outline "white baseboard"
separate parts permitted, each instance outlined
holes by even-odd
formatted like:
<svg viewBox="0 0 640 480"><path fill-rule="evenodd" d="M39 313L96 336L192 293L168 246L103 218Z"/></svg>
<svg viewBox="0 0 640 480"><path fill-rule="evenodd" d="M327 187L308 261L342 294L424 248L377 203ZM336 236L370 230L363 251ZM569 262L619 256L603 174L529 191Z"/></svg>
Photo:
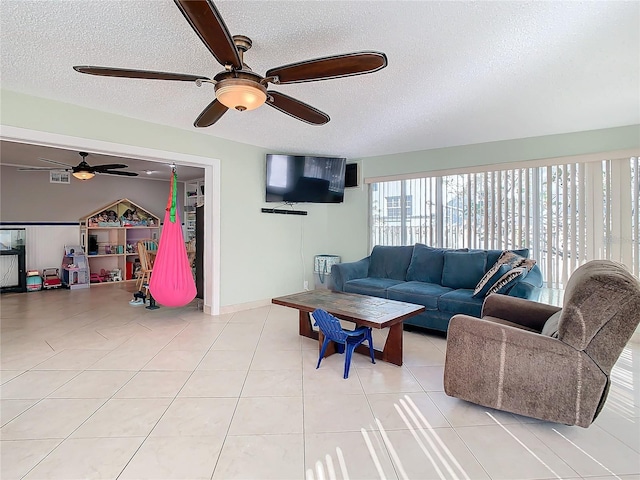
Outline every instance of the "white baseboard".
<svg viewBox="0 0 640 480"><path fill-rule="evenodd" d="M271 299L265 299L252 302L223 306L220 309L220 315L231 313L235 313L240 311L258 308L271 305Z"/></svg>

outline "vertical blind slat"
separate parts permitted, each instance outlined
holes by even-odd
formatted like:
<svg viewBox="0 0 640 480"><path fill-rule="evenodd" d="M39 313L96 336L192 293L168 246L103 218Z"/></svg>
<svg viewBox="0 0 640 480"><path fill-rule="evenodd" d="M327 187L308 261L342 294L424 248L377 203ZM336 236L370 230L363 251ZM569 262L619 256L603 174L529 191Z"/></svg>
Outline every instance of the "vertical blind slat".
<svg viewBox="0 0 640 480"><path fill-rule="evenodd" d="M483 244L483 248L488 248L489 242L488 236L489 216L489 198L488 191L489 193L488 181L489 175L485 172L483 176L484 194L484 227Z"/></svg>
<svg viewBox="0 0 640 480"><path fill-rule="evenodd" d="M603 163L604 167L604 185L603 187L605 199L603 207L604 211L603 219L604 223L603 228L603 237L604 249L603 251L605 258L609 258L611 251L611 235L609 209L609 202L608 202L610 190L610 161L605 160Z"/></svg>
<svg viewBox="0 0 640 480"><path fill-rule="evenodd" d="M515 170L511 170L511 226L511 231L509 235L509 241L507 245L510 248L515 248L516 246L515 237L516 233L515 224L515 220L517 213L515 204L516 196L516 183Z"/></svg>
<svg viewBox="0 0 640 480"><path fill-rule="evenodd" d="M632 240L633 244L633 272L636 276L640 275L640 172L637 171L640 164L637 157L631 159L632 179L632 192L631 196L632 200L632 208L633 236Z"/></svg>
<svg viewBox="0 0 640 480"><path fill-rule="evenodd" d="M523 245L522 236L522 223L524 212L522 191L523 189L523 168L518 171L518 182L517 223L516 242L514 246L516 248L521 248L529 245Z"/></svg>
<svg viewBox="0 0 640 480"><path fill-rule="evenodd" d="M562 238L561 242L562 254L562 258L559 262L559 265L562 271L562 284L565 285L568 278L568 267L567 263L568 259L568 224L569 220L568 213L568 206L569 198L568 194L569 172L569 165L564 166L562 184Z"/></svg>
<svg viewBox="0 0 640 480"><path fill-rule="evenodd" d="M494 206L496 211L495 222L495 231L496 235L495 240L495 244L500 247L502 243L502 206L501 202L502 198L502 189L497 187L502 184L502 178L501 172L497 172L497 173L494 177L494 187L495 197Z"/></svg>
<svg viewBox="0 0 640 480"><path fill-rule="evenodd" d="M569 218L571 222L570 236L571 242L568 265L569 275L575 270L577 257L576 253L577 247L577 237L578 233L577 226L578 217L576 207L576 165L572 164L569 167L567 179L568 179L570 190L570 198Z"/></svg>
<svg viewBox="0 0 640 480"><path fill-rule="evenodd" d="M522 224L521 241L521 247L526 247L531 248L532 246L530 235L530 213L529 190L529 183L530 179L529 174L529 169L522 169L522 177L521 175L522 183L521 188L522 192L521 194L522 198L521 199L523 207L523 215L521 219Z"/></svg>
<svg viewBox="0 0 640 480"><path fill-rule="evenodd" d="M579 169L578 196L579 198L578 203L580 211L579 220L580 218L580 226L578 239L580 242L581 247L578 249L580 254L578 263L580 265L586 261L587 245L586 239L587 231L587 212L585 192L586 182L586 176L587 170L584 165L581 165Z"/></svg>

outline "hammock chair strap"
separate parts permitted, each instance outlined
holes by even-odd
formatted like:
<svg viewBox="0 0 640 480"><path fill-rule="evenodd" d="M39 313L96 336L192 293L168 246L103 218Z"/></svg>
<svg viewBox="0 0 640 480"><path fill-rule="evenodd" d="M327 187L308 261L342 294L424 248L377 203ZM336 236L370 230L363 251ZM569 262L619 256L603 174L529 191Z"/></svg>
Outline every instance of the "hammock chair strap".
<svg viewBox="0 0 640 480"><path fill-rule="evenodd" d="M171 222L175 223L176 219L177 201L177 173L174 167L172 170L172 177L170 185L170 191L166 208L166 210L170 212L170 218Z"/></svg>

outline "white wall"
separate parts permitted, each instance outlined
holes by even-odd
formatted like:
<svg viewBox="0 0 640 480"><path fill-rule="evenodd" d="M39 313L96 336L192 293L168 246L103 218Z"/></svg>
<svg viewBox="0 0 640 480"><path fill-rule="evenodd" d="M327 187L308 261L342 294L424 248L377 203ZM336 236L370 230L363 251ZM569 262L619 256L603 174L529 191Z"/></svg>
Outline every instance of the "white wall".
<svg viewBox="0 0 640 480"><path fill-rule="evenodd" d="M136 177L128 177L104 175L96 175L92 180L82 181L72 177L70 184L50 184L48 172L35 172L17 171L17 167L2 165L0 169L0 219L3 223L10 222L78 222L82 218L104 206L123 198L126 198L163 220L170 186L169 181L153 180ZM184 183L179 183L178 198L181 204L184 194ZM9 162L0 151L3 163Z"/></svg>
<svg viewBox="0 0 640 480"><path fill-rule="evenodd" d="M91 213L122 198L127 198L144 209L163 219L170 185L168 181L98 175L88 181L81 181L71 177L71 184L53 184L49 182L48 172L18 172L17 167L2 165L0 169L0 218L3 228L26 228L26 267L31 271L60 266L65 245L79 244L79 220ZM179 184L178 198L183 198L181 193L184 189L183 184ZM10 162L10 159L2 158L3 162Z"/></svg>
<svg viewBox="0 0 640 480"><path fill-rule="evenodd" d="M59 225L3 225L3 228L24 228L26 237L25 246L26 253L25 264L27 270L36 270L40 272L46 268L61 268L65 245L79 245L79 226Z"/></svg>

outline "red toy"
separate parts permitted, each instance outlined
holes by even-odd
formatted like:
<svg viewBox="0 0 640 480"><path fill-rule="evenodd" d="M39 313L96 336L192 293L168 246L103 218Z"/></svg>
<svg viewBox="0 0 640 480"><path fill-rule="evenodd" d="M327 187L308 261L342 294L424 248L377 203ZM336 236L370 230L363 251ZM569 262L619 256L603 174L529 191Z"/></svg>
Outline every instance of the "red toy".
<svg viewBox="0 0 640 480"><path fill-rule="evenodd" d="M43 269L42 275L43 283L43 289L59 288L62 284L61 280L59 276L59 268L49 268L47 269Z"/></svg>

